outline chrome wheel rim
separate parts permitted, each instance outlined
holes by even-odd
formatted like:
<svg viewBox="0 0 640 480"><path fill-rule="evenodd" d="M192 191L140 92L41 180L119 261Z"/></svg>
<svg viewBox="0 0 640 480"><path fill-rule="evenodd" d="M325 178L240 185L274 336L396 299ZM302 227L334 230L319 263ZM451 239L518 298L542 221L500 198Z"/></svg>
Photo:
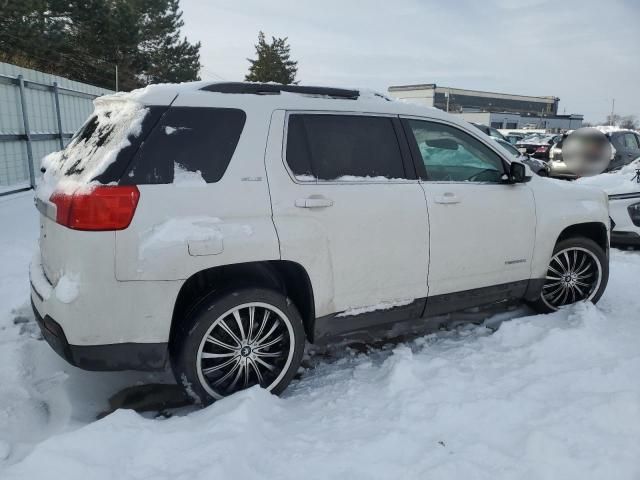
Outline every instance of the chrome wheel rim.
<svg viewBox="0 0 640 480"><path fill-rule="evenodd" d="M294 351L294 332L289 318L279 309L267 303L253 302L234 307L217 318L207 330L201 341L196 358L198 377L203 388L215 399L219 399L246 388L258 384L271 391L282 379L288 370L292 360Z"/></svg>
<svg viewBox="0 0 640 480"><path fill-rule="evenodd" d="M584 301L591 301L596 294L600 286L602 274L602 267L600 261L594 253L582 247L571 247L558 252L553 256L549 265L541 295L543 302L551 309L556 310L566 305Z"/></svg>

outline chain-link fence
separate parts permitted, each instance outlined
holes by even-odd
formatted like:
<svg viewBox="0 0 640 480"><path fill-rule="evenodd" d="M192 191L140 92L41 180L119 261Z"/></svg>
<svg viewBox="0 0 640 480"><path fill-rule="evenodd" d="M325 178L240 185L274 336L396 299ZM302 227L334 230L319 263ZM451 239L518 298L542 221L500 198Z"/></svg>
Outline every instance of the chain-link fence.
<svg viewBox="0 0 640 480"><path fill-rule="evenodd" d="M112 92L108 90L17 66L0 62L0 196L35 187L40 168L40 160L49 153L61 149L92 112L94 98Z"/></svg>

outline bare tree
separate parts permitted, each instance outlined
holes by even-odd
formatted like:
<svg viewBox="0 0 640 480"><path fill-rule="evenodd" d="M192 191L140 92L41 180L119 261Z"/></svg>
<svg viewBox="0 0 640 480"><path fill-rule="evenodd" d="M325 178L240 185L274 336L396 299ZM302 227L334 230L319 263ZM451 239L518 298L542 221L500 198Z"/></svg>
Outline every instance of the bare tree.
<svg viewBox="0 0 640 480"><path fill-rule="evenodd" d="M636 116L634 115L627 115L629 116L622 117L620 121L619 126L626 129L637 130L640 126L640 125Z"/></svg>

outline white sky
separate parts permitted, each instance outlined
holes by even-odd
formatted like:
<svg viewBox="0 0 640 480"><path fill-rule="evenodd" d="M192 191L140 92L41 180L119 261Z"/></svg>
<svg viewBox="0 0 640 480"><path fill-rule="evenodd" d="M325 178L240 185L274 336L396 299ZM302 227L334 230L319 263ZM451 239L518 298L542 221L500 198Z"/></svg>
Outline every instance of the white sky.
<svg viewBox="0 0 640 480"><path fill-rule="evenodd" d="M248 69L247 57L253 58L258 31L263 30L267 36L288 36L293 60L298 60L298 79L303 84L367 87L386 92L388 86L415 83L434 83L444 86L533 95L553 95L561 98L559 113L583 113L587 121L603 121L611 109L611 100L615 97L616 113L640 115L640 0L609 1L479 0L442 1L424 0L366 1L332 0L238 0L234 1L181 0L185 24L183 31L191 41L201 41L202 79L242 81Z"/></svg>

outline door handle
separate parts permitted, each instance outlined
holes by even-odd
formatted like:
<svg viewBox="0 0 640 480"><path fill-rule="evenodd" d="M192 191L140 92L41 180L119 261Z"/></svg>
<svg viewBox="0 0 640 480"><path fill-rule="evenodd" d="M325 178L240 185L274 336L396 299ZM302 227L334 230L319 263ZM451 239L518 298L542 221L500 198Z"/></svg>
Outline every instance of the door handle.
<svg viewBox="0 0 640 480"><path fill-rule="evenodd" d="M295 199L295 206L301 208L323 208L332 206L334 202L327 198L319 196L317 197L312 196L307 198Z"/></svg>
<svg viewBox="0 0 640 480"><path fill-rule="evenodd" d="M461 202L460 198L458 196L451 192L446 192L442 195L438 196L435 197L435 202L441 204L456 204Z"/></svg>

